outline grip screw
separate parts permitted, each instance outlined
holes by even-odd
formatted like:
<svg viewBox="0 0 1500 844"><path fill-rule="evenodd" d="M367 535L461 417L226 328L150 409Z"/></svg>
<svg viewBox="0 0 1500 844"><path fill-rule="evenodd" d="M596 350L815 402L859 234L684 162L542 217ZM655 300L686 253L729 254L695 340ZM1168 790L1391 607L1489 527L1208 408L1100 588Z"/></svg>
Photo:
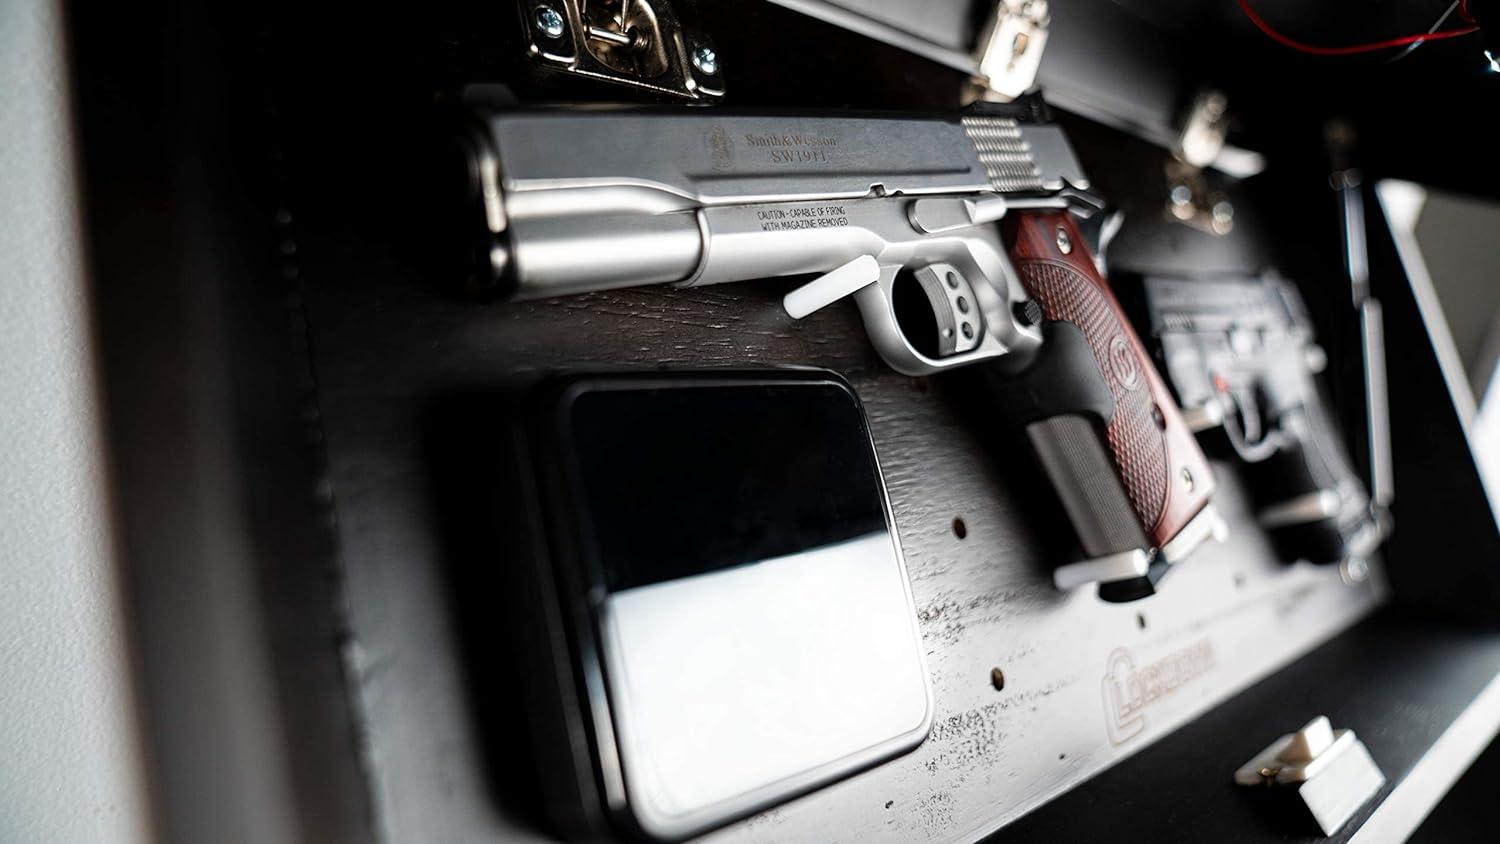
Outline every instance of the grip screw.
<svg viewBox="0 0 1500 844"><path fill-rule="evenodd" d="M1183 467L1181 471L1181 476L1186 489L1186 490L1190 492L1194 489L1195 483L1192 473L1187 467Z"/></svg>
<svg viewBox="0 0 1500 844"><path fill-rule="evenodd" d="M1071 253L1073 247L1070 236L1063 227L1058 227L1056 235L1056 242L1059 250L1063 255L1067 255Z"/></svg>

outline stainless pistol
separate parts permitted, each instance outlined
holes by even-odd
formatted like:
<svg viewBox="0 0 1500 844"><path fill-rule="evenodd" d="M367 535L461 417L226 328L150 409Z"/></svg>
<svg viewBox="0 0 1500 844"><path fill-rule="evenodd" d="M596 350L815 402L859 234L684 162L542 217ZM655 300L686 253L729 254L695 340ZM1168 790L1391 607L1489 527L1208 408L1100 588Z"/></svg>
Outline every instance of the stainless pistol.
<svg viewBox="0 0 1500 844"><path fill-rule="evenodd" d="M1062 589L1097 581L1106 600L1126 600L1150 594L1161 573L1223 527L1209 503L1215 484L1207 463L1091 256L1073 217L1101 207L1060 127L1049 122L1039 97L949 117L737 115L709 109L641 110L476 110L469 165L485 275L504 297L531 299L658 283L689 287L799 274L819 274L784 297L787 313L798 319L849 295L856 300L874 347L894 370L926 376L981 362L1032 441L1090 560L1058 569L1054 577Z"/></svg>

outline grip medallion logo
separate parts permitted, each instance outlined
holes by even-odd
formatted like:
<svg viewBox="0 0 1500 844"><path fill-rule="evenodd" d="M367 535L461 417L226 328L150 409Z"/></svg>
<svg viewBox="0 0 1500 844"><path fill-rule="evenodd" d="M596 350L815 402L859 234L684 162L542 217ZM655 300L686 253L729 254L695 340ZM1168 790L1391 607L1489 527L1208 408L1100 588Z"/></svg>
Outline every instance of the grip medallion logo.
<svg viewBox="0 0 1500 844"><path fill-rule="evenodd" d="M1140 383L1138 362L1127 340L1123 336L1116 334L1109 345L1108 355L1112 369L1116 378L1123 388L1127 390L1134 390Z"/></svg>

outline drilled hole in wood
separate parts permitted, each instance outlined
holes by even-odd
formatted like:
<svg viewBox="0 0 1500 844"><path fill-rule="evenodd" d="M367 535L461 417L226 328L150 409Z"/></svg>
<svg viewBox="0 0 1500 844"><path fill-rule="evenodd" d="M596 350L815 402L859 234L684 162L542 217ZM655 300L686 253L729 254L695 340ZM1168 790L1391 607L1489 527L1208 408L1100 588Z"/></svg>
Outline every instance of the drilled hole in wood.
<svg viewBox="0 0 1500 844"><path fill-rule="evenodd" d="M994 667L991 671L990 677L992 685L998 692L1004 689L1005 681L1004 672L998 667Z"/></svg>
<svg viewBox="0 0 1500 844"><path fill-rule="evenodd" d="M965 522L960 518L955 518L952 523L952 529L956 537L963 540L967 534L967 528Z"/></svg>
<svg viewBox="0 0 1500 844"><path fill-rule="evenodd" d="M1136 617L1137 622L1139 629L1145 630L1147 626L1147 621L1143 613L1138 613Z"/></svg>

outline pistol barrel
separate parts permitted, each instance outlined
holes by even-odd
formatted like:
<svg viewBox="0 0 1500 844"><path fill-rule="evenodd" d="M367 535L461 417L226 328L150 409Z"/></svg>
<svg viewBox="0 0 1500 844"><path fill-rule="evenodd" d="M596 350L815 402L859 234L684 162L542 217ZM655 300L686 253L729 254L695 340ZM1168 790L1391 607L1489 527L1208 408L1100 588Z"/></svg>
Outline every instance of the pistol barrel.
<svg viewBox="0 0 1500 844"><path fill-rule="evenodd" d="M626 287L681 282L690 278L702 262L703 239L693 211L662 214L608 214L511 220L509 235L509 270L513 274L515 299L535 299Z"/></svg>

